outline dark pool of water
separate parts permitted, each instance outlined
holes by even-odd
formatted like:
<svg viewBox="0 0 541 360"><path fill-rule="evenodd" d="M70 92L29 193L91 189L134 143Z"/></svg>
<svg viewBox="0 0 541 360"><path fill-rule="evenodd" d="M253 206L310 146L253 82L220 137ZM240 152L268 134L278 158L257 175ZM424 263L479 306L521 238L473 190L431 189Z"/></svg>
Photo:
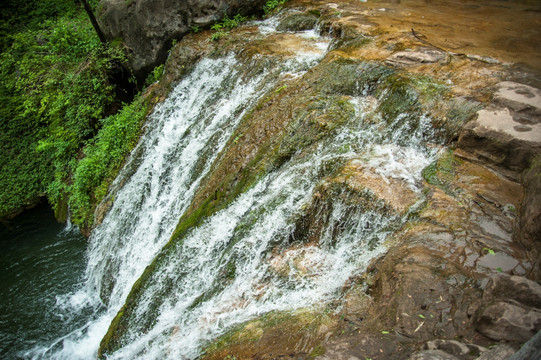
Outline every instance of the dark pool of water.
<svg viewBox="0 0 541 360"><path fill-rule="evenodd" d="M23 353L40 344L48 343L69 331L84 321L82 317L60 305L57 296L75 291L82 278L86 264L85 256L86 240L77 230L67 230L65 225L56 222L52 212L47 206L39 206L21 215L8 223L0 223L0 359L15 359L24 358Z"/></svg>

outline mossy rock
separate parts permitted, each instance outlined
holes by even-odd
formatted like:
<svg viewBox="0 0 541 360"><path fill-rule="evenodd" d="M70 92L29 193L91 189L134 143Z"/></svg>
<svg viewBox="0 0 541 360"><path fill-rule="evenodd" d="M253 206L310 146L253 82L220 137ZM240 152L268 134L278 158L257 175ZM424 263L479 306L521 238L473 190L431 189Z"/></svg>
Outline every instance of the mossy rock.
<svg viewBox="0 0 541 360"><path fill-rule="evenodd" d="M354 214L372 212L378 216L393 217L397 216L393 209L386 204L374 194L371 190L366 188L360 189L354 189L340 179L329 177L329 180L323 182L315 189L313 198L309 205L303 209L303 212L296 217L294 230L291 233L289 242L317 243L324 234L325 229L329 228L333 230L330 235L331 244L334 244L344 230L348 228L348 220L357 218ZM342 167L340 163L336 163L332 172L337 175ZM338 205L341 214L340 218L336 218L334 210ZM369 246L376 245L376 239L370 239ZM391 222L390 226L392 227L396 224ZM333 222L332 226L329 225Z"/></svg>
<svg viewBox="0 0 541 360"><path fill-rule="evenodd" d="M236 326L225 334L207 345L203 352L202 360L221 359L250 359L265 355L272 354L277 358L288 355L293 351L299 356L303 356L307 359L312 359L325 353L325 349L321 344L326 336L338 326L336 318L321 309L309 309L305 308L293 311L274 311ZM302 339L304 350L299 350L297 346Z"/></svg>
<svg viewBox="0 0 541 360"><path fill-rule="evenodd" d="M54 208L54 215L56 220L61 223L66 223L68 219L69 215L69 211L68 200L67 196L62 196L64 197L59 197Z"/></svg>
<svg viewBox="0 0 541 360"><path fill-rule="evenodd" d="M435 161L426 167L422 172L423 177L427 183L442 189L446 193L449 195L454 195L455 191L452 185L452 183L455 177L456 167L462 163L462 161L454 155L452 151L447 151Z"/></svg>
<svg viewBox="0 0 541 360"><path fill-rule="evenodd" d="M316 26L318 19L314 14L310 13L295 13L284 18L279 24L276 29L279 31L287 31L296 32L310 30Z"/></svg>
<svg viewBox="0 0 541 360"><path fill-rule="evenodd" d="M309 81L311 80L314 87L324 94L333 94L351 96L357 96L361 95L364 88L363 70L361 67L361 62L339 57L323 63L315 69L313 75Z"/></svg>
<svg viewBox="0 0 541 360"><path fill-rule="evenodd" d="M432 109L432 124L436 133L439 138L444 140L445 143L449 143L453 141L457 140L463 125L473 118L482 107L480 103L460 97L450 99L447 101L441 101L434 105Z"/></svg>
<svg viewBox="0 0 541 360"><path fill-rule="evenodd" d="M275 166L278 167L288 160L295 154L302 151L319 140L327 136L331 135L336 128L344 123L355 115L355 111L351 103L347 97L341 96L327 96L315 98L308 102L303 109L296 112L277 148Z"/></svg>

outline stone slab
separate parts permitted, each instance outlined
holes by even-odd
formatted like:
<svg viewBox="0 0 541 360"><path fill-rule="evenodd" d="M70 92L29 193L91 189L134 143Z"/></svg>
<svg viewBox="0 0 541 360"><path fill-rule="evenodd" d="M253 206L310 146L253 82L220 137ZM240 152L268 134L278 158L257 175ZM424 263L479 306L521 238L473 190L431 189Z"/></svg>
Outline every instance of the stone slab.
<svg viewBox="0 0 541 360"><path fill-rule="evenodd" d="M494 95L494 101L499 104L515 111L520 112L528 112L539 117L541 114L541 90L527 85L509 81L505 81L498 84L498 90ZM537 122L541 121L538 117Z"/></svg>

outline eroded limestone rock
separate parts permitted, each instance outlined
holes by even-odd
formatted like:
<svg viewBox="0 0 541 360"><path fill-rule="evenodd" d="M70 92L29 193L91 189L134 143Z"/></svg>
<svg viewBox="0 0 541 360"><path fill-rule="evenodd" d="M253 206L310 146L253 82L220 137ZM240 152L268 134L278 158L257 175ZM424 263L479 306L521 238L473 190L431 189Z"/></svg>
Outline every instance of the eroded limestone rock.
<svg viewBox="0 0 541 360"><path fill-rule="evenodd" d="M436 340L427 342L424 347L428 350L440 350L457 357L470 359L471 358L475 358L488 349L472 344L465 344L455 340L448 340L438 339Z"/></svg>
<svg viewBox="0 0 541 360"><path fill-rule="evenodd" d="M441 51L434 49L422 49L417 51L402 51L395 53L386 60L385 63L390 66L397 67L404 67L417 65L429 63L435 63L444 60L447 55Z"/></svg>
<svg viewBox="0 0 541 360"><path fill-rule="evenodd" d="M516 112L535 115L536 116L541 116L541 90L527 85L509 81L505 81L498 84L498 90L494 95L494 101L500 105L508 108ZM539 124L539 118L532 120Z"/></svg>
<svg viewBox="0 0 541 360"><path fill-rule="evenodd" d="M483 301L488 304L492 303L497 299L512 299L526 306L541 309L541 285L533 281L521 276L510 276L506 274L500 274L498 275L493 275L484 290Z"/></svg>
<svg viewBox="0 0 541 360"><path fill-rule="evenodd" d="M541 328L541 311L536 310L529 308L525 308L515 305L503 302L499 302L485 309L479 321L478 331L484 335L496 341L508 341L521 343L525 342L535 335Z"/></svg>
<svg viewBox="0 0 541 360"><path fill-rule="evenodd" d="M495 104L479 111L477 119L466 124L460 137L458 145L462 148L475 154L478 158L496 165L519 172L528 168L532 160L541 150L541 90L524 85L507 81L499 84L494 98Z"/></svg>
<svg viewBox="0 0 541 360"><path fill-rule="evenodd" d="M506 360L516 360L537 359L541 359L541 331L529 340L514 354ZM501 359L497 358L499 359L489 358L484 359L485 360L499 360ZM504 360L503 357L501 360Z"/></svg>
<svg viewBox="0 0 541 360"><path fill-rule="evenodd" d="M475 360L509 360L511 355L516 351L508 345L502 344L491 347L491 349L485 352L478 358ZM524 358L520 360L525 360Z"/></svg>
<svg viewBox="0 0 541 360"><path fill-rule="evenodd" d="M399 214L404 215L416 202L420 200L420 194L416 193L406 182L391 178L386 178L377 173L377 169L373 169L366 167L361 161L351 160L346 165L341 173L333 181L337 183L343 183L353 190L360 191L367 188L378 199L383 201L387 205Z"/></svg>

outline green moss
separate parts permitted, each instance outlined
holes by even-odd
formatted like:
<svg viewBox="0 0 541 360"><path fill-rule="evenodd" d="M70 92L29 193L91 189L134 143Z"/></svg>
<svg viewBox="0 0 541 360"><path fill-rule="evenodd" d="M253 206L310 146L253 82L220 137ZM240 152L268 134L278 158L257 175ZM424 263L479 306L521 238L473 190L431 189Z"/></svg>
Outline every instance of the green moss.
<svg viewBox="0 0 541 360"><path fill-rule="evenodd" d="M283 19L277 27L277 31L291 31L295 32L300 31L310 30L314 28L317 22L317 17L311 14L299 13L295 13Z"/></svg>
<svg viewBox="0 0 541 360"><path fill-rule="evenodd" d="M118 344L116 343L118 339L115 335L115 330L119 327L121 319L123 318L125 305L121 309L112 321L109 327L108 331L102 339L100 343L100 347L98 351L98 358L101 359L105 358L105 353L106 349L117 348Z"/></svg>
<svg viewBox="0 0 541 360"><path fill-rule="evenodd" d="M316 357L324 355L326 351L325 347L322 346L322 345L318 345L309 353L308 358L311 359L315 359Z"/></svg>
<svg viewBox="0 0 541 360"><path fill-rule="evenodd" d="M55 219L59 222L64 223L68 220L69 212L67 197L63 197L57 201L57 205L54 210Z"/></svg>
<svg viewBox="0 0 541 360"><path fill-rule="evenodd" d="M270 337L274 339L281 337L288 337L279 343L282 349L287 346L287 341L294 342L298 339L303 338L303 339L310 338L313 342L317 343L321 341L319 337L319 330L322 325L331 325L332 319L330 315L320 309L308 309L304 308L293 311L273 311L234 327L204 348L205 359L224 352L230 353L235 346L253 344L262 340L266 337ZM313 359L315 357L323 354L326 350L320 345L316 345L312 350L309 358ZM287 329L287 335L284 335L284 329Z"/></svg>
<svg viewBox="0 0 541 360"><path fill-rule="evenodd" d="M326 96L314 98L295 114L293 120L289 125L286 130L285 136L283 136L277 149L275 164L278 167L290 159L295 154L299 152L325 137L331 135L336 128L352 118L356 114L353 106L347 97L341 96Z"/></svg>
<svg viewBox="0 0 541 360"><path fill-rule="evenodd" d="M351 53L371 43L374 41L370 38L362 36L355 36L349 37L345 36L347 37L342 37L337 40L333 43L333 49L338 49L347 53Z"/></svg>
<svg viewBox="0 0 541 360"><path fill-rule="evenodd" d="M321 11L318 9L312 9L308 11L308 13L319 18L321 15Z"/></svg>
<svg viewBox="0 0 541 360"><path fill-rule="evenodd" d="M329 62L324 62L313 71L319 75L312 80L313 85L320 93L328 95L338 95L357 96L362 95L364 87L361 64L359 61L343 58L339 58Z"/></svg>
<svg viewBox="0 0 541 360"><path fill-rule="evenodd" d="M406 115L407 121L415 121L414 119L419 117L420 113L419 94L413 86L412 88L410 78L400 74L394 74L385 78L381 85L378 88L377 94L381 101L378 107L378 110L386 122L390 123L396 119L399 115Z"/></svg>
<svg viewBox="0 0 541 360"><path fill-rule="evenodd" d="M452 182L455 176L455 169L462 161L453 155L452 150L449 150L440 157L440 158L429 165L422 171L422 175L427 183L440 188L449 195L455 195L455 191L453 189Z"/></svg>

